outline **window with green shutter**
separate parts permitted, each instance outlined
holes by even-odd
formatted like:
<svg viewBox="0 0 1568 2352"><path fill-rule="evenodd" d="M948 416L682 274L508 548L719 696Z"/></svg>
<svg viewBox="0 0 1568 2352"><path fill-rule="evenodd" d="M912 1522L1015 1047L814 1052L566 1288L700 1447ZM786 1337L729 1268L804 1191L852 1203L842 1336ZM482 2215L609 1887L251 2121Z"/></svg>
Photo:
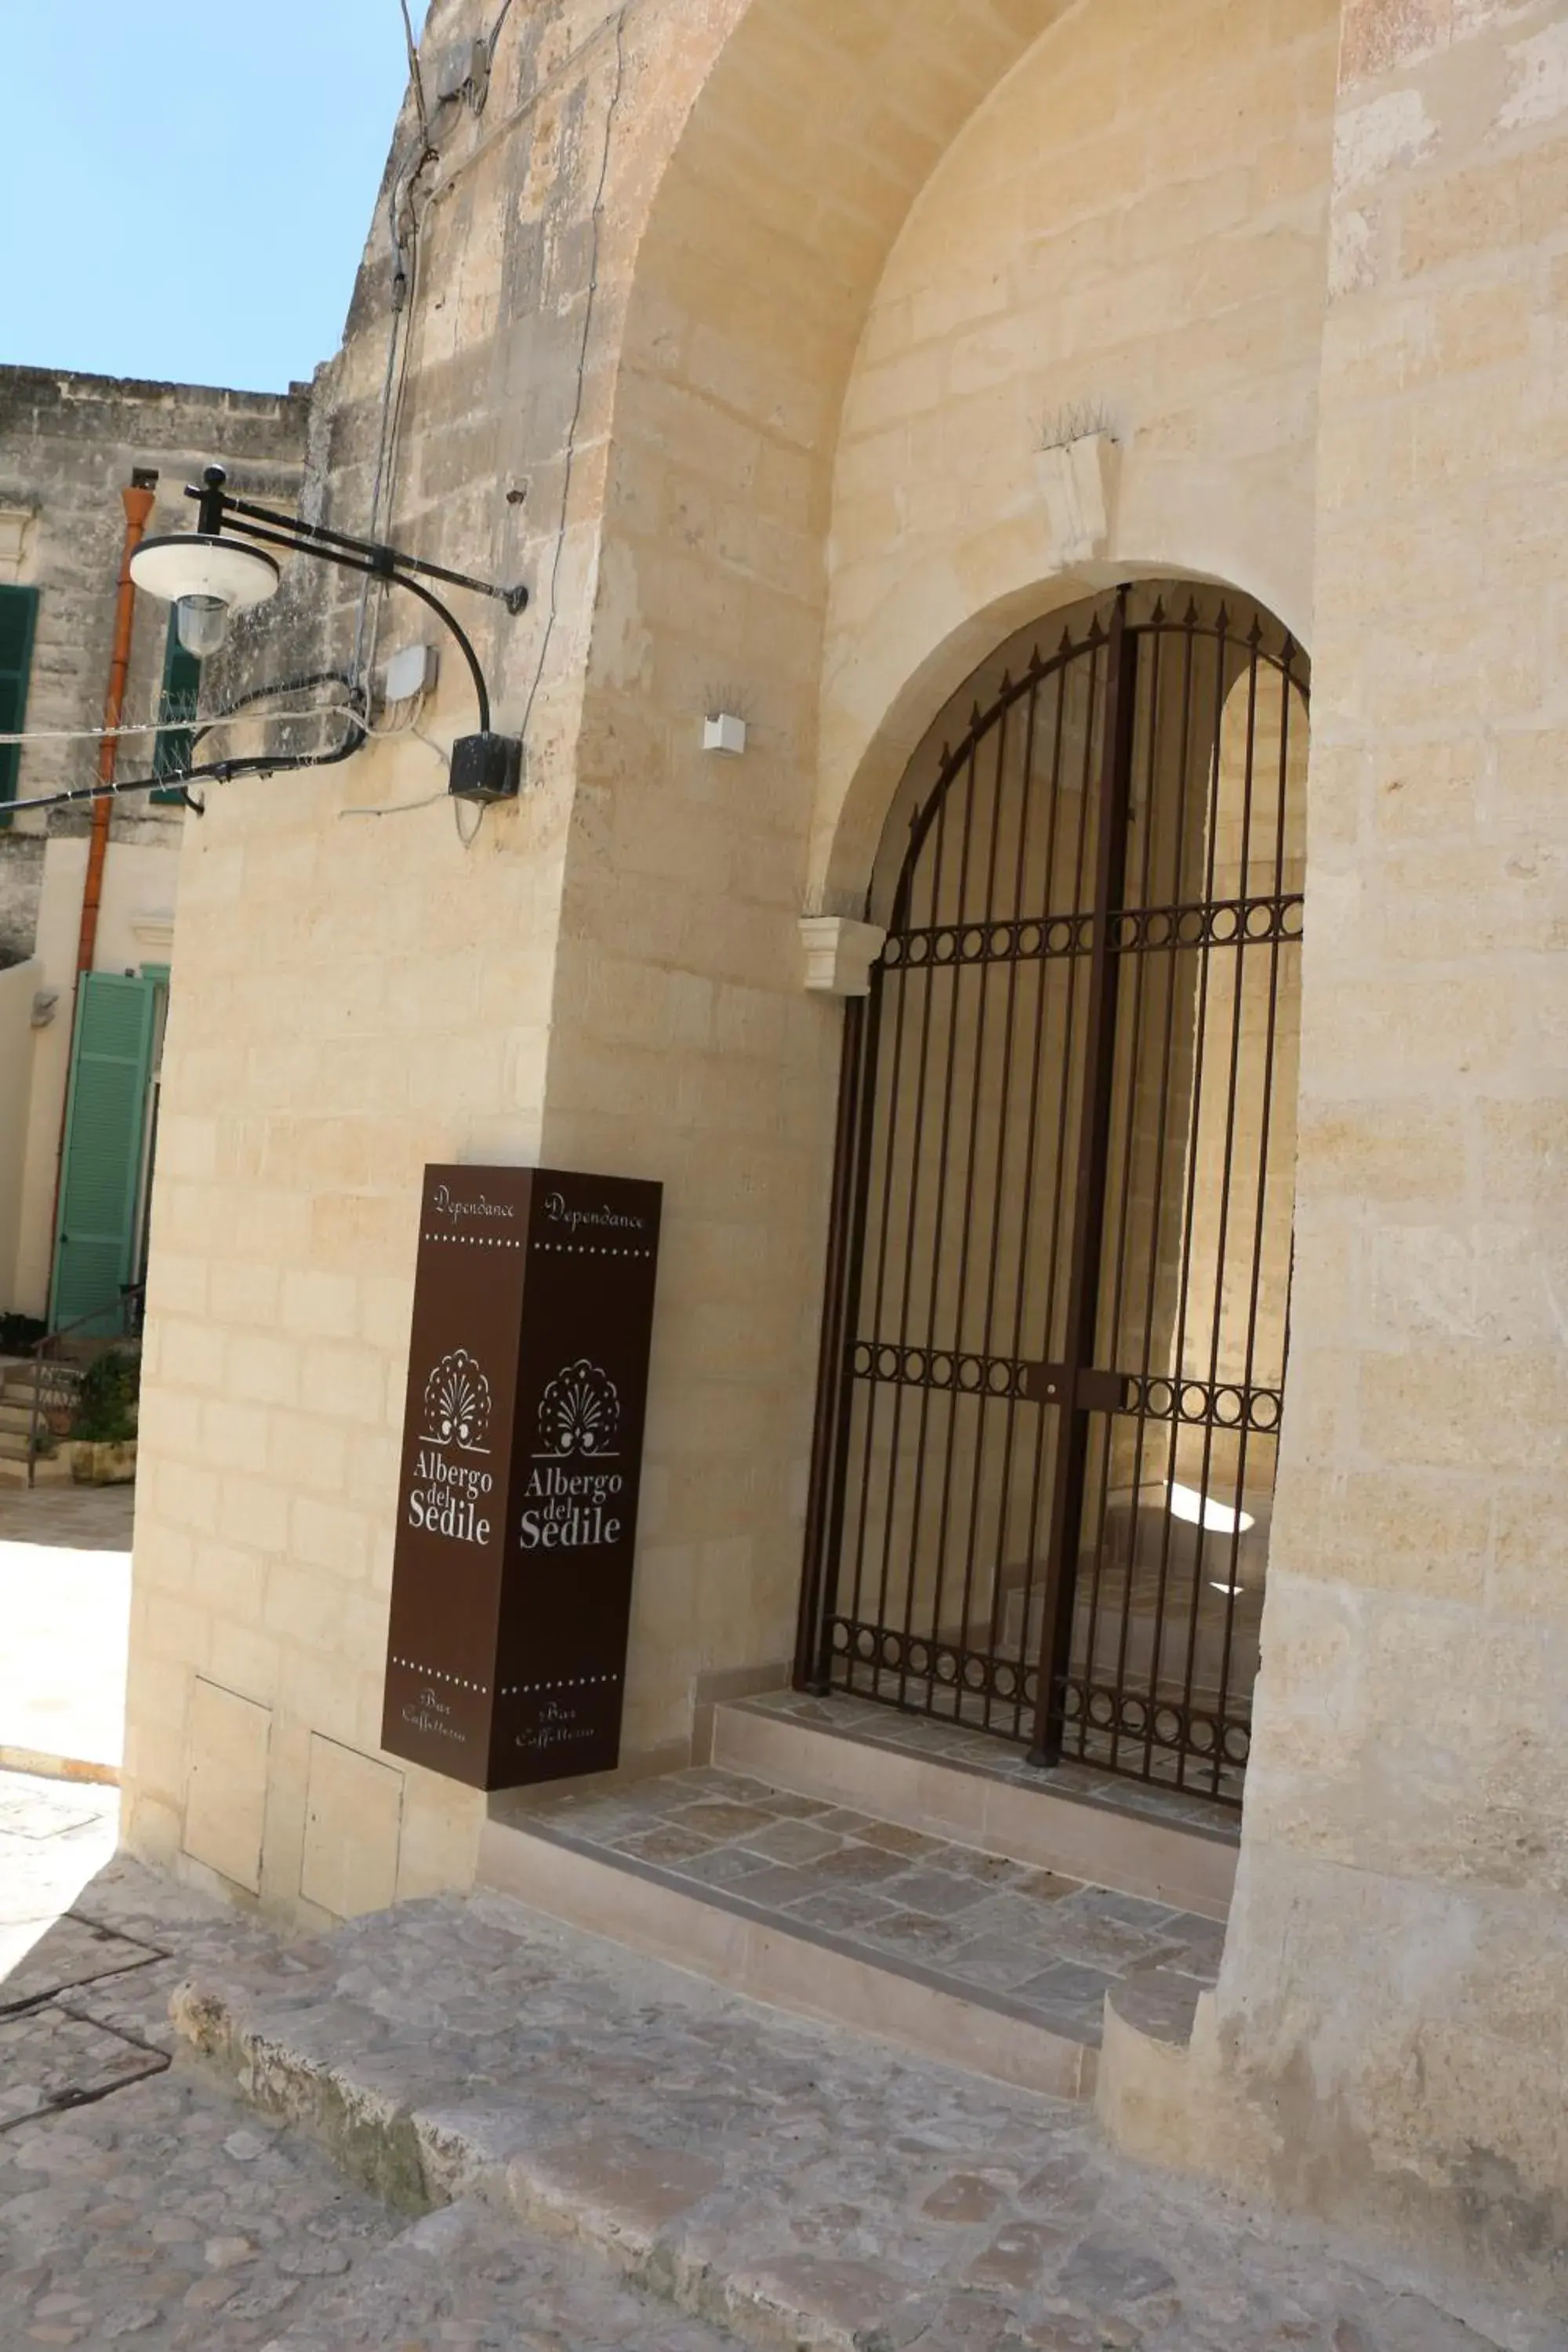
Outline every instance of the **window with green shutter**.
<svg viewBox="0 0 1568 2352"><path fill-rule="evenodd" d="M52 1328L100 1315L105 1332L118 1328L121 1288L132 1280L137 1254L137 1212L142 1180L159 983L153 978L91 973L79 982L68 1104L50 1313Z"/></svg>
<svg viewBox="0 0 1568 2352"><path fill-rule="evenodd" d="M0 734L19 732L24 728L38 600L37 589L0 585ZM10 823L6 805L16 797L21 760L20 744L0 744L0 828Z"/></svg>
<svg viewBox="0 0 1568 2352"><path fill-rule="evenodd" d="M193 760L193 727L196 714L201 672L201 661L187 652L179 640L174 615L170 614L159 714L161 730L154 740L153 772L160 777L180 777L188 772ZM153 803L179 804L184 800L183 789L173 786L151 793Z"/></svg>

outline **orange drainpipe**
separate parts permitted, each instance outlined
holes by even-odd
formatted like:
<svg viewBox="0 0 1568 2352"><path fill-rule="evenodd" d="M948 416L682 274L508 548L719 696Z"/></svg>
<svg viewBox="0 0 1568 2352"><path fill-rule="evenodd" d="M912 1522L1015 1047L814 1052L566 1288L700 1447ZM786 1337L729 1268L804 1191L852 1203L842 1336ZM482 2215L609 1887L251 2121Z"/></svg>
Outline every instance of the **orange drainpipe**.
<svg viewBox="0 0 1568 2352"><path fill-rule="evenodd" d="M68 1031L68 1062L62 1099L52 1202L46 1315L52 1294L58 1235L59 1197L70 1090L69 1046L74 1037L75 1011L82 976L92 971L113 800L107 794L92 803L91 826ZM125 524L103 723L106 730L116 730L121 722L131 656L136 591L129 569L154 505L157 472L135 468L131 484L121 491ZM114 782L119 740L113 731L106 731L99 748L99 782L104 785Z"/></svg>
<svg viewBox="0 0 1568 2352"><path fill-rule="evenodd" d="M130 566L153 507L157 477L138 473L121 494L126 523L119 583L111 656L104 712L105 733L100 747L99 779L102 785L113 784L119 740L113 731L121 722L131 654L135 593ZM107 794L92 803L91 830L80 919L76 971L79 978L92 969L113 801Z"/></svg>

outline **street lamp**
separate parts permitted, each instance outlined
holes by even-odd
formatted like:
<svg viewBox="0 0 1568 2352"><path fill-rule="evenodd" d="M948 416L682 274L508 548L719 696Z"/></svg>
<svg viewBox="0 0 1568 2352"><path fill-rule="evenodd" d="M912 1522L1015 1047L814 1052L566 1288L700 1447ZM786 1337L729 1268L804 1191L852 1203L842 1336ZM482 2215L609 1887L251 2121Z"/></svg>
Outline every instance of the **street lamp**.
<svg viewBox="0 0 1568 2352"><path fill-rule="evenodd" d="M431 608L454 637L469 670L479 708L479 731L455 740L450 755L449 792L456 797L482 803L516 797L521 782L521 741L491 731L489 688L472 644L450 610L424 583L431 579L498 599L515 615L528 604L528 590L521 585L505 589L374 542L365 542L228 494L225 468L215 465L205 469L202 488L187 487L186 496L198 501L196 530L143 540L132 559L131 574L138 588L174 605L178 640L190 654L203 659L222 647L233 613L254 608L275 595L280 578L279 565L265 548L277 547L402 586Z"/></svg>

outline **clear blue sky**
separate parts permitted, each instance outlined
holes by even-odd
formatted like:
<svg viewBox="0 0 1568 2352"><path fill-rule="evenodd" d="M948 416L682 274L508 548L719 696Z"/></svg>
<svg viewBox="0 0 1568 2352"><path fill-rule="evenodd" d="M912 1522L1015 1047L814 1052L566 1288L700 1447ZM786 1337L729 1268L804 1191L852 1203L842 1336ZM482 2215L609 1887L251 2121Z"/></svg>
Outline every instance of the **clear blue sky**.
<svg viewBox="0 0 1568 2352"><path fill-rule="evenodd" d="M408 72L398 0L0 0L0 89L5 90L5 177L8 191L0 285L0 362L269 390L306 376L336 349ZM410 0L416 31L426 1Z"/></svg>

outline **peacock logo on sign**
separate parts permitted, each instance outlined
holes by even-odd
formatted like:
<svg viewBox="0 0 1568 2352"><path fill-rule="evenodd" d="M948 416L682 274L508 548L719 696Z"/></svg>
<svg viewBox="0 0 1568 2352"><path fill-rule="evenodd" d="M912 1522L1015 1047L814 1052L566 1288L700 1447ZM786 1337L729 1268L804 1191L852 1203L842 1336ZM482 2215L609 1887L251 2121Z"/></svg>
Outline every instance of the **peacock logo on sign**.
<svg viewBox="0 0 1568 2352"><path fill-rule="evenodd" d="M625 1529L617 1501L625 1490L621 1471L597 1465L616 1463L622 1407L616 1384L601 1368L584 1357L566 1366L547 1384L539 1405L538 1426L540 1443L525 1488L519 1536L523 1549L584 1549L616 1543Z"/></svg>
<svg viewBox="0 0 1568 2352"><path fill-rule="evenodd" d="M466 1349L458 1349L442 1359L432 1370L425 1386L423 1443L443 1446L455 1445L464 1452L488 1453L482 1441L489 1432L492 1402L489 1380L475 1358Z"/></svg>
<svg viewBox="0 0 1568 2352"><path fill-rule="evenodd" d="M476 1358L461 1347L442 1358L430 1373L424 1391L423 1423L407 1506L409 1526L458 1542L489 1544L493 1528L484 1507L493 1490L493 1474L479 1465L490 1456L487 1444L493 1403L489 1380Z"/></svg>
<svg viewBox="0 0 1568 2352"><path fill-rule="evenodd" d="M546 1386L539 1410L539 1432L542 1452L533 1458L559 1460L574 1457L616 1458L613 1448L620 1425L621 1407L616 1387L603 1370L584 1358L566 1367Z"/></svg>

